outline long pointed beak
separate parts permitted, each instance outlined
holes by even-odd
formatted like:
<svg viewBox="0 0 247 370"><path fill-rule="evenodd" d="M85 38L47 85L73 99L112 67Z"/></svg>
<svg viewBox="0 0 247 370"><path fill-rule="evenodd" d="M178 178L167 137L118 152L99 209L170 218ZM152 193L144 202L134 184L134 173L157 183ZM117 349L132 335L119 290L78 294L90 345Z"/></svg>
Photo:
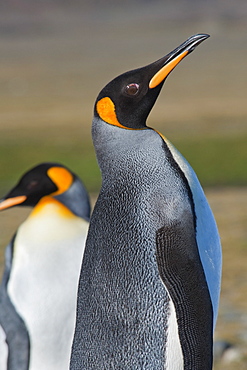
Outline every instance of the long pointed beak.
<svg viewBox="0 0 247 370"><path fill-rule="evenodd" d="M164 57L155 62L160 68L151 79L149 83L149 88L152 89L156 87L165 80L168 75L179 63L182 59L190 53L203 41L210 37L208 34L199 34L192 36L183 43L178 47Z"/></svg>
<svg viewBox="0 0 247 370"><path fill-rule="evenodd" d="M1 201L0 202L0 211L17 205L22 203L28 198L25 196L16 196L18 197L8 198Z"/></svg>

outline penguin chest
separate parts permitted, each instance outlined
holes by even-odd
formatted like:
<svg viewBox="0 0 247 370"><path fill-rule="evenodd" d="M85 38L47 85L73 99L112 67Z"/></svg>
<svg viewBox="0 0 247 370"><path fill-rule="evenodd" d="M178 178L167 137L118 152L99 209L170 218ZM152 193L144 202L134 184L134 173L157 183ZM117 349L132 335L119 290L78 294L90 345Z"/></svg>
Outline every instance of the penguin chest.
<svg viewBox="0 0 247 370"><path fill-rule="evenodd" d="M8 288L8 293L14 305L26 324L30 336L31 352L30 369L67 369L68 365L75 320L77 287L81 262L87 231L87 223L78 217L65 218L56 212L47 212L43 211L38 214L32 215L22 224L17 233L15 241L12 268Z"/></svg>
<svg viewBox="0 0 247 370"><path fill-rule="evenodd" d="M85 284L86 288L82 294L82 306L79 312L85 312L84 321L84 327L88 325L87 338L83 346L90 346L98 348L91 356L98 360L96 368L99 368L113 356L115 363L119 363L126 367L142 369L164 369L164 364L169 364L169 369L183 369L183 358L178 333L177 319L174 306L167 289L160 276L157 263L156 246L156 232L164 221L164 213L161 209L169 208L169 214L167 218L177 217L171 208L177 208L177 200L168 196L165 203L158 191L157 197L151 186L145 193L132 188L131 196L123 189L120 194L116 191L99 198L92 220L82 269L81 284ZM92 333L90 328L97 328L97 337ZM101 355L102 347L106 349L103 356ZM85 368L90 368L88 363L84 363ZM94 225L94 216L98 220ZM118 191L122 188L119 184Z"/></svg>

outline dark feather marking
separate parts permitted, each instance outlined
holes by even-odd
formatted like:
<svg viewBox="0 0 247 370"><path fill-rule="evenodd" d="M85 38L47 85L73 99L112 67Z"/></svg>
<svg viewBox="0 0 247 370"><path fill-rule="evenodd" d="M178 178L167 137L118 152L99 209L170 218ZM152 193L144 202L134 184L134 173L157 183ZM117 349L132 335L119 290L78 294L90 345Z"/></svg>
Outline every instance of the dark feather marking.
<svg viewBox="0 0 247 370"><path fill-rule="evenodd" d="M177 221L170 225L159 229L156 236L157 250L157 260L160 276L169 292L175 307L177 317L179 334L184 360L184 370L207 370L212 369L212 346L213 324L212 306L208 290L195 239L191 233L181 225L181 222Z"/></svg>

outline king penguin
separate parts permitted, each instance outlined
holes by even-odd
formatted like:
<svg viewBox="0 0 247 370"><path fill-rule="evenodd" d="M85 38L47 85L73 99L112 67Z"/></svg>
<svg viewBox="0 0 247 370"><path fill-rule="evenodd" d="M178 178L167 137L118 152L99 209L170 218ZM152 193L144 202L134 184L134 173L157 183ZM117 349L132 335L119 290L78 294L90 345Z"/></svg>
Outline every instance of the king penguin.
<svg viewBox="0 0 247 370"><path fill-rule="evenodd" d="M29 206L33 208L27 219L21 224L12 240L6 249L5 258L5 268L0 289L0 353L4 354L1 361L6 363L0 369L17 370L68 370L76 316L76 297L82 257L87 233L90 215L90 203L86 189L78 177L63 165L55 163L42 163L24 174L18 184L0 201L0 211L15 206Z"/></svg>
<svg viewBox="0 0 247 370"><path fill-rule="evenodd" d="M93 369L172 370L208 370L212 368L212 352L213 332L218 308L221 274L221 252L220 241L215 221L198 179L189 164L164 136L146 125L146 120L159 94L165 79L177 64L209 35L199 34L193 36L167 55L151 64L120 75L105 86L96 99L92 129L92 135L98 162L102 175L102 186L92 215L83 259L78 292L77 315L70 365L71 370Z"/></svg>

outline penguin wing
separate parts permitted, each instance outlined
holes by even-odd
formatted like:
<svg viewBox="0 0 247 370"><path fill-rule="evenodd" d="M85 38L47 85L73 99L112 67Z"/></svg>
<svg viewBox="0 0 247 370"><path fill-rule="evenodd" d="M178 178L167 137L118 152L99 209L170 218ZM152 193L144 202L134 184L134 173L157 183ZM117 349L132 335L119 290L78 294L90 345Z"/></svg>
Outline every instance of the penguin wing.
<svg viewBox="0 0 247 370"><path fill-rule="evenodd" d="M196 239L199 253L211 298L213 307L214 323L215 328L217 318L220 294L222 263L222 256L220 239L216 223L212 212L205 195L200 183L194 171L187 161L171 143L166 139L165 141L169 148L174 158L186 177L192 193L195 211L196 221Z"/></svg>
<svg viewBox="0 0 247 370"><path fill-rule="evenodd" d="M160 276L167 290L175 309L177 321L175 324L177 325L180 342L184 358L184 364L185 368L201 369L208 369L212 367L211 361L212 357L213 315L212 306L210 296L202 266L194 233L192 229L186 226L182 221L177 220L159 229L156 234L156 256Z"/></svg>
<svg viewBox="0 0 247 370"><path fill-rule="evenodd" d="M1 341L0 346L7 347L8 357L7 362L8 366L8 370L28 370L29 366L30 350L30 345L29 336L24 322L16 311L14 306L12 303L8 294L7 288L11 270L15 235L6 249L5 254L5 267L0 288L0 325L2 333L4 332L6 339ZM6 352L6 347L2 350Z"/></svg>

